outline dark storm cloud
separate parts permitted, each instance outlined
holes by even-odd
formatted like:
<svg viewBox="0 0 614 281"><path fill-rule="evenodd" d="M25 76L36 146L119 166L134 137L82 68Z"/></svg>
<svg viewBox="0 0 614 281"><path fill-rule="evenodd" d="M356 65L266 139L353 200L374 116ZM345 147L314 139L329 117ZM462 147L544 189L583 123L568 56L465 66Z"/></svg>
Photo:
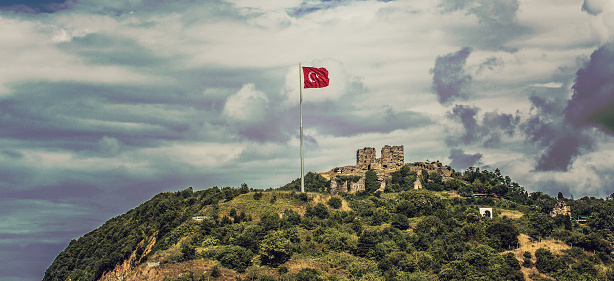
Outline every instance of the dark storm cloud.
<svg viewBox="0 0 614 281"><path fill-rule="evenodd" d="M465 73L465 67L466 61L472 50L471 48L466 47L454 53L450 53L436 58L435 64L434 68L429 71L433 75L432 88L438 97L438 101L442 104L448 104L457 99L465 99L470 95L472 77Z"/></svg>
<svg viewBox="0 0 614 281"><path fill-rule="evenodd" d="M535 96L531 96L529 99L532 105L532 115L521 125L530 142L537 143L543 147L546 147L556 139L562 125L561 118L561 113L564 107L564 101L558 100L553 98L547 99Z"/></svg>
<svg viewBox="0 0 614 281"><path fill-rule="evenodd" d="M594 142L592 137L584 135L567 134L557 138L549 145L544 153L539 157L535 169L539 171L566 171L569 169L573 162L580 153L580 148L584 148L591 149Z"/></svg>
<svg viewBox="0 0 614 281"><path fill-rule="evenodd" d="M483 155L479 153L473 154L466 154L463 149L455 148L451 149L449 157L451 160L450 166L457 170L463 170L469 167L475 166L475 165L479 164L481 159Z"/></svg>
<svg viewBox="0 0 614 281"><path fill-rule="evenodd" d="M573 87L574 93L565 110L565 116L566 120L576 127L589 126L594 126L599 128L604 132L611 135L614 135L614 117L612 113L614 110L614 44L610 43L603 46L591 54L590 60L582 69L578 70L575 84Z"/></svg>
<svg viewBox="0 0 614 281"><path fill-rule="evenodd" d="M575 127L569 122L564 121L563 112L565 102L558 99L552 99L548 100L540 97L532 96L530 100L532 104L532 115L521 125L529 142L536 144L544 150L537 158L537 163L535 169L539 171L567 171L571 166L576 157L583 151L588 151L592 150L595 141L594 137L585 128Z"/></svg>
<svg viewBox="0 0 614 281"><path fill-rule="evenodd" d="M501 114L497 112L487 112L484 116L482 123L483 127L488 130L494 130L496 129L509 136L513 136L516 130L516 128L521 118L517 115L515 116L511 114Z"/></svg>
<svg viewBox="0 0 614 281"><path fill-rule="evenodd" d="M4 0L0 2L0 11L10 11L18 13L52 13L69 8L76 1L72 0L30 0L26 1L22 0Z"/></svg>
<svg viewBox="0 0 614 281"><path fill-rule="evenodd" d="M614 111L614 49L612 44L607 44L592 53L590 59L576 74L575 83L572 88L574 92L570 100L564 100L560 98L544 98L533 95L530 99L532 106L532 115L523 123L523 128L529 142L536 144L544 150L537 158L536 170L545 171L566 171L571 167L577 156L595 149L596 137L591 128L596 128L609 135L614 134L614 116L610 113Z"/></svg>
<svg viewBox="0 0 614 281"><path fill-rule="evenodd" d="M477 107L468 106L464 105L455 105L452 111L448 112L446 116L447 118L460 121L463 126L464 131L462 135L457 138L453 137L447 142L453 143L453 138L459 141L463 144L469 144L480 138L482 134L482 130L478 124L476 116L479 110Z"/></svg>
<svg viewBox="0 0 614 281"><path fill-rule="evenodd" d="M480 109L476 107L464 105L456 105L446 116L448 119L460 122L462 125L462 132L460 136L452 135L448 135L445 140L449 146L455 146L460 144L464 145L481 142L484 147L496 147L500 144L502 136L512 137L515 133L521 118L516 114L515 116L511 114L499 113L495 111L485 113L481 120L478 115Z"/></svg>

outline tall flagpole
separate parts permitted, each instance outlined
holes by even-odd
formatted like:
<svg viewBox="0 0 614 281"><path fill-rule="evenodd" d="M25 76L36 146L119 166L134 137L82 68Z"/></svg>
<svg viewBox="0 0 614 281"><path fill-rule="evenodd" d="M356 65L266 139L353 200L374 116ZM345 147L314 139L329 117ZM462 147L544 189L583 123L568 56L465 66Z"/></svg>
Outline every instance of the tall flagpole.
<svg viewBox="0 0 614 281"><path fill-rule="evenodd" d="M301 64L299 61L299 78L300 100L300 146L301 168L301 192L305 193L304 186L304 157L303 138L303 129L302 108L302 101L303 97L302 90L303 87L302 82L302 71Z"/></svg>

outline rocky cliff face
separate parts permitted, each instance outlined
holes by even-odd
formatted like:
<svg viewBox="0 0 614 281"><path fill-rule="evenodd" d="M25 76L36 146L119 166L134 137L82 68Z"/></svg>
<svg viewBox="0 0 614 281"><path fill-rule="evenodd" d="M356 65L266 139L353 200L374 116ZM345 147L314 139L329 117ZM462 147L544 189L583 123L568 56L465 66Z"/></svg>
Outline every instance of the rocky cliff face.
<svg viewBox="0 0 614 281"><path fill-rule="evenodd" d="M359 191L364 191L365 189L365 179L364 174L361 178L356 181L349 180L333 179L331 180L330 189L330 193L332 194L336 194L340 192L347 192L351 193Z"/></svg>
<svg viewBox="0 0 614 281"><path fill-rule="evenodd" d="M156 274L156 270L151 268L147 267L147 269L152 269L144 272L137 266L135 266L141 262L141 257L143 257L150 253L152 248L155 244L156 240L154 236L153 238L149 239L150 241L144 250L143 255L139 255L136 250L132 252L129 258L125 260L120 264L118 264L112 271L105 273L98 281L118 281L141 280L155 280L153 279L134 279L138 276L154 277ZM138 245L141 246L145 244L145 240ZM152 271L154 276L151 275ZM139 272L139 274L135 273Z"/></svg>

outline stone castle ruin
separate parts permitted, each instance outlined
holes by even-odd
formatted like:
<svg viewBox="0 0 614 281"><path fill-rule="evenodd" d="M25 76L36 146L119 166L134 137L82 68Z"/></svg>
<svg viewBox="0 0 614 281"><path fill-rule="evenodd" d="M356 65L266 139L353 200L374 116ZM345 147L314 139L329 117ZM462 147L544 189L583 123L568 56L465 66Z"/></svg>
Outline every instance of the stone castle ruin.
<svg viewBox="0 0 614 281"><path fill-rule="evenodd" d="M370 170L375 170L380 184L380 191L384 191L387 177L388 179L391 173L406 165L410 165L410 169L419 173L423 170L427 170L429 173L434 172L442 176L444 182L450 179L453 171L450 167L442 167L439 162L435 163L416 162L412 163L404 163L404 146L393 146L385 145L381 150L380 158L376 157L376 148L368 147L356 150L356 165L350 165L341 167L337 167L325 173L319 173L328 179L331 179L330 188L331 193L365 191L365 173ZM421 188L421 184L418 178L414 184L415 189Z"/></svg>
<svg viewBox="0 0 614 281"><path fill-rule="evenodd" d="M564 201L559 200L556 204L553 209L550 213L551 217L555 217L559 215L570 216L571 216L571 207L567 205L566 204Z"/></svg>
<svg viewBox="0 0 614 281"><path fill-rule="evenodd" d="M362 149L357 149L357 160L356 164L357 168L364 170L368 170L372 169L376 170L385 169L390 169L402 167L404 164L404 151L403 146L392 146L386 145L381 149L381 158L376 158L376 153L375 149L370 147L366 147Z"/></svg>

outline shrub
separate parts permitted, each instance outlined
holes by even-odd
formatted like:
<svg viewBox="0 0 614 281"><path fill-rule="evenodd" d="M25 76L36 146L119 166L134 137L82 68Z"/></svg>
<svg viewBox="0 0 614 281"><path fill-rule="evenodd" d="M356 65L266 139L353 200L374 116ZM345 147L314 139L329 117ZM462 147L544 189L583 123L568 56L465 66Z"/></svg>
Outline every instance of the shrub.
<svg viewBox="0 0 614 281"><path fill-rule="evenodd" d="M287 266L281 265L283 266L278 267L278 272L281 276L282 275L288 272L288 270L289 270Z"/></svg>
<svg viewBox="0 0 614 281"><path fill-rule="evenodd" d="M259 191L253 194L255 195L253 196L254 200L260 200L262 197L263 196L262 191Z"/></svg>
<svg viewBox="0 0 614 281"><path fill-rule="evenodd" d="M218 265L214 266L211 273L211 277L216 278L221 276L221 272L218 266L216 266Z"/></svg>
<svg viewBox="0 0 614 281"><path fill-rule="evenodd" d="M337 209L341 208L342 204L342 200L340 198L336 197L331 197L328 202L328 205L335 209Z"/></svg>
<svg viewBox="0 0 614 281"><path fill-rule="evenodd" d="M314 269L310 268L303 268L297 273L296 278L297 281L306 281L323 280L319 275L318 271Z"/></svg>
<svg viewBox="0 0 614 281"><path fill-rule="evenodd" d="M272 231L268 234L267 234L261 242L260 245L261 258L262 264L271 266L276 267L286 262L291 257L292 253L291 249L292 243L289 239L285 237L283 231Z"/></svg>
<svg viewBox="0 0 614 281"><path fill-rule="evenodd" d="M196 254L195 247L191 245L183 245L181 249L182 255L182 261L186 261L193 260L196 256Z"/></svg>
<svg viewBox="0 0 614 281"><path fill-rule="evenodd" d="M251 250L238 246L227 246L220 254L217 258L224 267L237 270L239 272L244 272L247 267L251 265L251 261L254 254Z"/></svg>
<svg viewBox="0 0 614 281"><path fill-rule="evenodd" d="M409 228L409 219L404 215L400 214L396 214L392 217L391 221L391 225L396 228L401 230L405 230Z"/></svg>
<svg viewBox="0 0 614 281"><path fill-rule="evenodd" d="M529 258L528 259L532 258L532 254L528 251L526 251L523 253L523 257L525 258Z"/></svg>

